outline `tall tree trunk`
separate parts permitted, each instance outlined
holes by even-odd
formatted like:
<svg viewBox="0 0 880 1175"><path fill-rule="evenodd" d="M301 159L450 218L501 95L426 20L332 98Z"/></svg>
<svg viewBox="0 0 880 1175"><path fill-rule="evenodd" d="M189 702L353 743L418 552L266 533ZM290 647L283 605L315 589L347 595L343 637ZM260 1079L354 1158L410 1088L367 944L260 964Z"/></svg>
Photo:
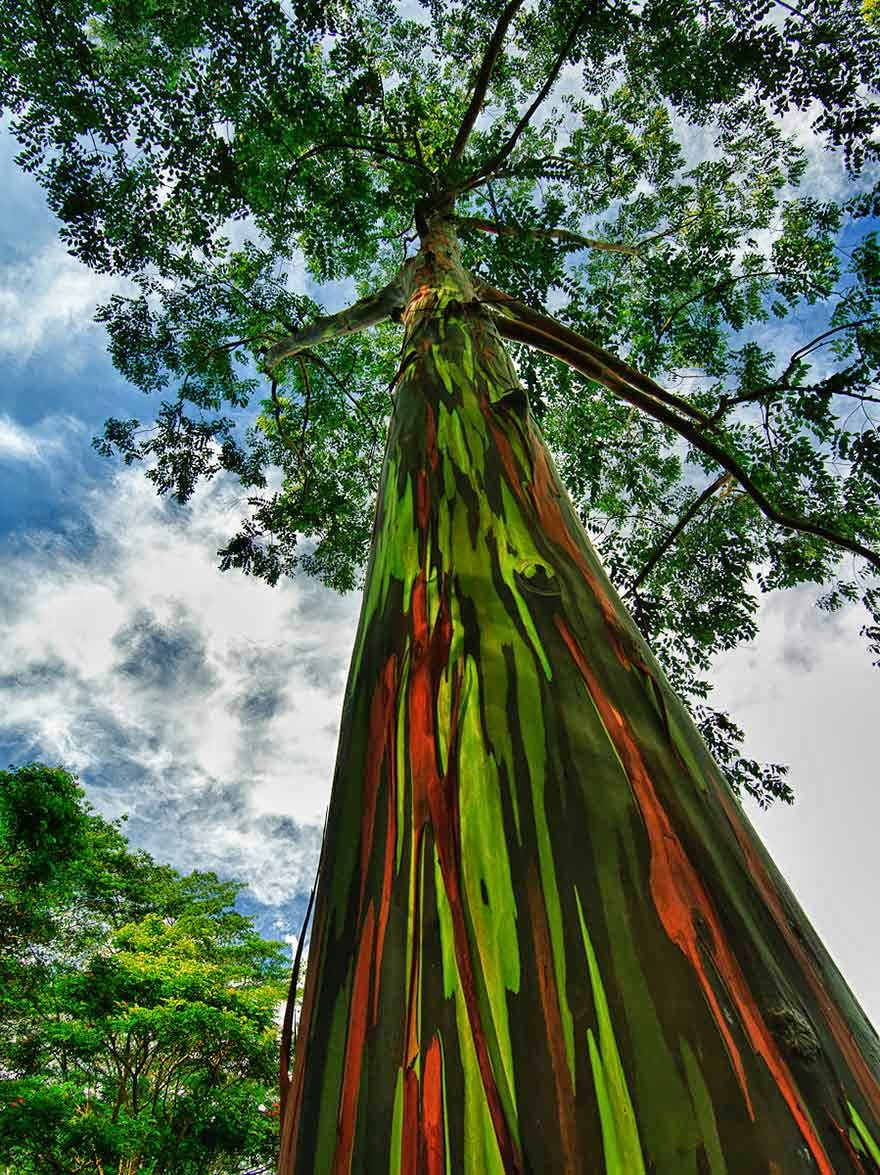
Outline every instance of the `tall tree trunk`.
<svg viewBox="0 0 880 1175"><path fill-rule="evenodd" d="M765 851L605 576L556 474L490 316L476 301L450 226L441 221L425 236L405 315L406 339L377 510L372 556L347 690L292 1085L284 1116L279 1170L285 1175L391 1172L460 1175L654 1172L675 1175L874 1171L880 1167L880 1042Z"/></svg>

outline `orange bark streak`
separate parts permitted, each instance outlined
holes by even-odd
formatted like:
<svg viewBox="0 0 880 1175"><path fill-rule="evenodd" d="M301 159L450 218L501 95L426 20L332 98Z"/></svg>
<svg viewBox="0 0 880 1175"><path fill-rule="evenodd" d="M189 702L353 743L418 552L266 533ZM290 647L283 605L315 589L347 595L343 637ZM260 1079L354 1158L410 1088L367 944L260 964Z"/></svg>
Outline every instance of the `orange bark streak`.
<svg viewBox="0 0 880 1175"><path fill-rule="evenodd" d="M427 472L423 469L419 469L414 476L415 481L416 517L421 534L422 542L424 539L424 533L426 529L430 510L430 499Z"/></svg>
<svg viewBox="0 0 880 1175"><path fill-rule="evenodd" d="M378 1016L378 994L382 984L382 954L385 944L385 929L388 925L388 917L391 907L391 874L394 870L397 835L397 769L395 761L395 729L397 717L394 694L390 693L385 726L385 745L388 751L388 822L385 826L385 850L384 871L382 875L382 897L379 901L376 935L376 984L372 998L372 1022L376 1023Z"/></svg>
<svg viewBox="0 0 880 1175"><path fill-rule="evenodd" d="M741 1021L754 1050L764 1059L823 1175L834 1175L828 1159L797 1093L795 1082L750 992L745 979L727 943L713 905L661 805L634 738L621 717L609 703L576 641L559 616L554 621L578 668L627 773L643 815L651 847L650 884L656 908L667 933L687 957L695 971L725 1043L746 1101L750 1116L754 1116L741 1059L701 961L692 910L698 910L711 932L711 942L706 944L729 995L739 1011Z"/></svg>
<svg viewBox="0 0 880 1175"><path fill-rule="evenodd" d="M421 962L421 924L420 920L421 896L422 856L424 834L420 825L419 830L414 830L414 847L412 857L412 867L413 875L410 912L412 932L410 967L407 992L407 1013L404 1064L407 1069L414 1063L419 1051L418 1016L418 1002Z"/></svg>
<svg viewBox="0 0 880 1175"><path fill-rule="evenodd" d="M413 634L411 650L412 658L409 687L409 737L413 800L413 831L419 829L428 820L427 787L428 781L437 771L434 737L434 701L429 658L430 634L427 610L426 585L424 571L419 572L412 589L411 613Z"/></svg>
<svg viewBox="0 0 880 1175"><path fill-rule="evenodd" d="M425 1175L445 1175L445 1161L444 1116L442 1078L442 1057L438 1039L435 1033L427 1050L422 1079L422 1137L424 1149L424 1163Z"/></svg>
<svg viewBox="0 0 880 1175"><path fill-rule="evenodd" d="M835 1120L830 1111L826 1107L826 1112L830 1121L832 1126L840 1138L842 1143L854 1165L854 1169L861 1175L866 1175L864 1166L858 1153L853 1146L847 1130Z"/></svg>
<svg viewBox="0 0 880 1175"><path fill-rule="evenodd" d="M543 444L536 441L532 443L534 483L530 488L537 516L544 533L565 550L587 583L599 607L617 656L623 667L629 669L633 663L621 640L621 627L614 605L603 584L590 566L585 554L575 541L558 504L559 493L548 465ZM647 671L647 667L639 662L639 667Z"/></svg>
<svg viewBox="0 0 880 1175"><path fill-rule="evenodd" d="M527 891L538 976L538 982L544 1018L547 1028L546 1037L551 1059L559 1118L560 1134L565 1161L565 1175L577 1175L582 1169L577 1143L573 1085L565 1051L560 1007L553 966L546 913L541 889L534 863L530 863L527 879Z"/></svg>
<svg viewBox="0 0 880 1175"><path fill-rule="evenodd" d="M305 1072L306 1068L311 1020L317 987L317 968L309 968L298 1027L292 1082L285 1103L283 1120L281 1124L281 1141L280 1154L289 1158L296 1154ZM309 952L315 962L320 960L323 946L324 924L320 909L316 908L313 924L314 932Z"/></svg>
<svg viewBox="0 0 880 1175"><path fill-rule="evenodd" d="M442 672L448 671L448 657L452 631L445 594L441 594L437 618L433 630L429 627L424 572L420 572L413 586L411 608L413 633L412 658L409 685L409 738L412 779L414 829L431 822L453 924L453 941L459 975L485 1095L506 1171L511 1175L517 1175L521 1167L505 1118L493 1072L479 1012L470 948L464 915L456 851L457 805L454 746L449 747L449 770L445 781L439 772L435 725L436 692ZM411 1063L419 1048L415 1021L413 988L411 987L406 1063ZM451 728L454 741L460 678L454 692ZM419 981L415 971L411 976L411 985Z"/></svg>
<svg viewBox="0 0 880 1175"><path fill-rule="evenodd" d="M419 1097L417 1076L413 1068L407 1068L404 1074L403 1099L403 1119L401 1141L400 1170L402 1175L418 1175L419 1161L419 1131L418 1126L419 1112L418 1097Z"/></svg>
<svg viewBox="0 0 880 1175"><path fill-rule="evenodd" d="M337 1143L334 1158L334 1175L349 1175L355 1130L367 1020L374 928L374 908L370 900L364 921L353 978L343 1072L343 1079L337 1131Z"/></svg>
<svg viewBox="0 0 880 1175"><path fill-rule="evenodd" d="M373 848L373 835L381 769L390 742L388 715L393 712L394 680L396 660L393 654L385 663L380 682L374 691L370 706L366 763L364 769L363 802L363 821L361 837L361 854L359 914L362 910L367 873Z"/></svg>
<svg viewBox="0 0 880 1175"><path fill-rule="evenodd" d="M426 404L426 454L428 465L435 474L439 463L439 455L436 446L436 424L434 412L430 404Z"/></svg>

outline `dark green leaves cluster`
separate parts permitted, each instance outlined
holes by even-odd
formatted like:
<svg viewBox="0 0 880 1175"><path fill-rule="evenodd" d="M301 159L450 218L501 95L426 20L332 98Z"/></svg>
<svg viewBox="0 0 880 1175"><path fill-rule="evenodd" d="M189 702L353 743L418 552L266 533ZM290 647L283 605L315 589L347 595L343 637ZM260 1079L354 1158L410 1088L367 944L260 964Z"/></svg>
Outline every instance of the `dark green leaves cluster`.
<svg viewBox="0 0 880 1175"><path fill-rule="evenodd" d="M224 1175L249 1163L271 1161L278 1142L272 1108L276 1098L278 1031L276 1016L288 969L280 943L264 942L232 907L240 886L204 872L184 876L129 848L118 822L107 823L88 806L75 779L62 770L30 764L0 774L0 1162L22 1175L148 1170L153 1175Z"/></svg>

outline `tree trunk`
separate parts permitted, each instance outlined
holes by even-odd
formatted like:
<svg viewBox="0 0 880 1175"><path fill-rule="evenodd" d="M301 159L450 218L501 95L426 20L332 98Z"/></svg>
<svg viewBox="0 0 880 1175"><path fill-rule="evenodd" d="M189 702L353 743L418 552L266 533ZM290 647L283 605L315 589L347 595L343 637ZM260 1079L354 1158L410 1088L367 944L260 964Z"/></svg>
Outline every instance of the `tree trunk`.
<svg viewBox="0 0 880 1175"><path fill-rule="evenodd" d="M405 346L378 503L371 561L345 703L292 1084L283 1119L280 1173L308 1175L386 1172L461 1175L654 1172L675 1175L874 1171L880 1168L880 1042L765 851L605 576L557 476L489 314L475 299L450 226L440 221L424 237L405 316Z"/></svg>

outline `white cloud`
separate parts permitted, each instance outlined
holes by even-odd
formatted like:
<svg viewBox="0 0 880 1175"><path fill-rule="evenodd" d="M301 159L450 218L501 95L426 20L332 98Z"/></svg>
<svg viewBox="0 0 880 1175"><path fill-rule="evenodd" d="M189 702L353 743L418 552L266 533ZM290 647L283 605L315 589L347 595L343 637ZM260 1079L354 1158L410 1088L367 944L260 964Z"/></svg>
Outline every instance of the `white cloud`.
<svg viewBox="0 0 880 1175"><path fill-rule="evenodd" d="M6 416L1 416L0 421L0 459L8 459L31 462L39 461L41 459L39 446L28 432Z"/></svg>
<svg viewBox="0 0 880 1175"><path fill-rule="evenodd" d="M7 585L9 622L0 636L0 661L9 675L0 681L0 707L7 731L33 755L80 772L94 802L109 815L128 811L137 841L181 867L211 868L246 879L258 898L271 904L309 887L332 773L342 693L357 615L357 598L342 598L299 580L274 589L236 573L219 574L214 553L234 530L241 507L238 492L217 483L198 492L190 509L181 510L158 498L138 469L117 472L111 484L87 497L85 511L94 535L90 552L35 534L16 561L15 585Z"/></svg>
<svg viewBox="0 0 880 1175"><path fill-rule="evenodd" d="M66 453L72 436L83 434L82 423L69 416L46 416L31 428L26 428L5 414L0 416L0 461L47 465L55 457Z"/></svg>
<svg viewBox="0 0 880 1175"><path fill-rule="evenodd" d="M82 362L81 339L99 329L92 320L95 307L111 294L128 288L128 284L118 279L94 273L68 254L61 243L55 239L34 255L0 270L0 350L19 360L26 360L49 341L53 344L53 363L69 372Z"/></svg>

